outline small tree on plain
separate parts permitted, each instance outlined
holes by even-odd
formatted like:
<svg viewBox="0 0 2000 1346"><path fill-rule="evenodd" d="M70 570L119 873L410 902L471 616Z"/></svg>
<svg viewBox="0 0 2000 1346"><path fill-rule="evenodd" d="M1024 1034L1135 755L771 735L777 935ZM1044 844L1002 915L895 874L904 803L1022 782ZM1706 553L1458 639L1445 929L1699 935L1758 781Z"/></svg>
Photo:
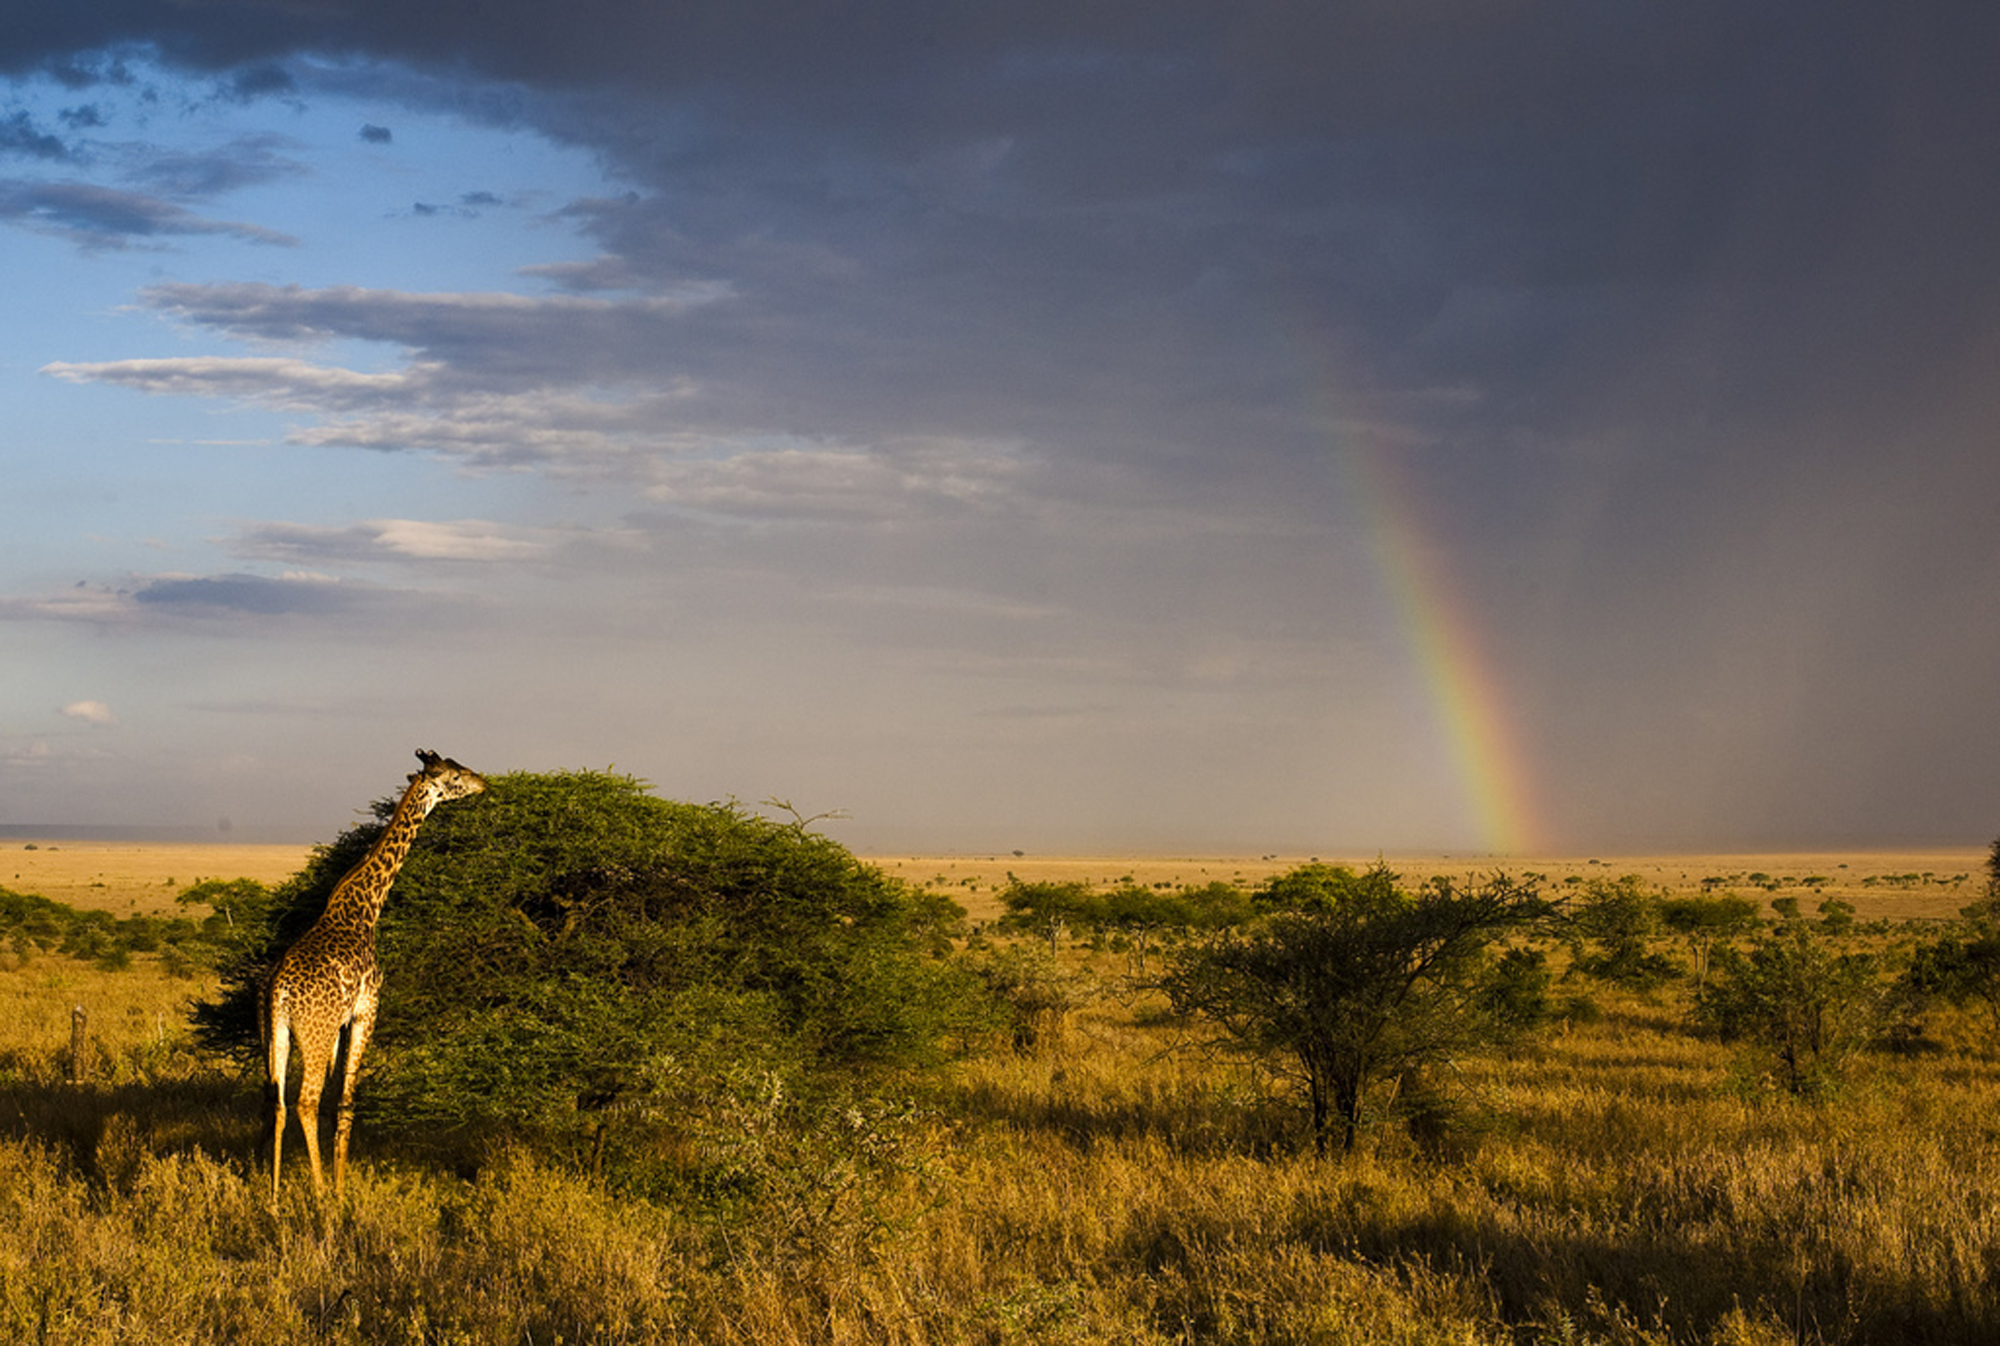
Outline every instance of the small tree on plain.
<svg viewBox="0 0 2000 1346"><path fill-rule="evenodd" d="M1553 909L1536 888L1497 875L1477 888L1460 890L1441 878L1412 893L1397 887L1395 875L1379 864L1364 874L1322 865L1307 865L1273 880L1256 896L1268 915L1243 930L1230 929L1182 952L1160 982L1177 1012L1207 1022L1225 1044L1270 1063L1302 1082L1309 1100L1315 1148L1324 1155L1336 1135L1344 1153L1356 1143L1370 1086L1498 1041L1518 1029L1525 1005L1518 983L1539 967L1532 960L1492 958L1491 951L1504 936L1530 930Z"/></svg>
<svg viewBox="0 0 2000 1346"><path fill-rule="evenodd" d="M1000 894L1006 913L996 923L996 928L1005 931L1031 934L1047 940L1051 954L1058 952L1062 935L1078 923L1086 923L1085 914L1093 899L1088 886L1077 882L1043 882L1023 883L1009 875L1010 885Z"/></svg>
<svg viewBox="0 0 2000 1346"><path fill-rule="evenodd" d="M1650 948L1651 939L1664 924L1660 897L1646 891L1638 875L1627 875L1618 879L1594 878L1585 883L1579 906L1571 913L1569 934L1574 956L1573 967L1586 975L1634 989L1651 989L1674 977L1679 970L1669 957Z"/></svg>
<svg viewBox="0 0 2000 1346"><path fill-rule="evenodd" d="M1686 941L1693 957L1697 999L1705 992L1713 951L1718 943L1748 932L1757 926L1757 905L1750 900L1731 894L1718 896L1706 893L1696 896L1662 899L1659 908L1663 924Z"/></svg>
<svg viewBox="0 0 2000 1346"><path fill-rule="evenodd" d="M1772 1055L1778 1084L1796 1097L1823 1097L1837 1085L1843 1064L1883 1027L1887 1001L1873 956L1842 949L1838 930L1797 916L1795 907L1746 954L1729 947L1718 952L1715 978L1696 1010L1727 1039L1745 1041Z"/></svg>

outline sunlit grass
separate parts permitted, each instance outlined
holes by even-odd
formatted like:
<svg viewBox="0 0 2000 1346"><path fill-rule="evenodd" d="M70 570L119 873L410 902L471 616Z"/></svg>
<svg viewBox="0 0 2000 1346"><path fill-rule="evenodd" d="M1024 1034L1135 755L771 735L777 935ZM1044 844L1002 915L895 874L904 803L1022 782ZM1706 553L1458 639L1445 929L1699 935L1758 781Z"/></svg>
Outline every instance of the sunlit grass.
<svg viewBox="0 0 2000 1346"><path fill-rule="evenodd" d="M1441 1133L1375 1127L1351 1159L1314 1159L1296 1107L1271 1081L1197 1049L1142 1000L1099 999L1028 1055L994 1049L919 1087L893 1162L869 1169L866 1188L773 1188L734 1202L640 1198L629 1171L593 1184L581 1169L502 1144L451 1171L363 1131L347 1204L321 1216L300 1180L270 1212L256 1167L262 1120L256 1082L194 1052L179 1019L191 986L142 958L122 973L43 955L0 974L0 1341L71 1342L868 1342L1601 1343L1960 1342L2000 1339L2000 1080L1982 1019L1944 1015L1928 1055L1863 1057L1832 1102L1805 1104L1774 1091L1736 1050L1683 1030L1677 999L1601 995L1603 1012L1499 1058L1458 1062L1453 1082L1461 1110ZM82 1086L64 1083L71 1003L89 1008L93 1070ZM653 1163L687 1163L662 1131ZM628 1166L648 1163L642 1136L622 1152Z"/></svg>

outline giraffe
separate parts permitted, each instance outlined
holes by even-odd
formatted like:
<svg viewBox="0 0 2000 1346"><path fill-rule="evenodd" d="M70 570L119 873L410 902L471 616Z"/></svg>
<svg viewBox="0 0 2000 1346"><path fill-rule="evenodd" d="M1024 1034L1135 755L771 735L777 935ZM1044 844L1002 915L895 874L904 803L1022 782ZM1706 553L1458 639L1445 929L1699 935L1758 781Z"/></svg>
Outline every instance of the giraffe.
<svg viewBox="0 0 2000 1346"><path fill-rule="evenodd" d="M335 1197L343 1193L354 1087L375 1020L381 977L375 954L376 926L388 892L424 819L436 805L484 791L486 780L453 760L419 749L422 769L409 777L409 783L384 830L365 857L336 886L317 922L284 953L260 991L259 1016L267 1076L267 1097L275 1096L271 1200L278 1201L280 1158L286 1115L284 1092L291 1045L297 1043L303 1070L296 1106L310 1159L315 1198L324 1197L318 1129L321 1093L335 1062L343 1026L349 1035L337 1111L334 1168Z"/></svg>

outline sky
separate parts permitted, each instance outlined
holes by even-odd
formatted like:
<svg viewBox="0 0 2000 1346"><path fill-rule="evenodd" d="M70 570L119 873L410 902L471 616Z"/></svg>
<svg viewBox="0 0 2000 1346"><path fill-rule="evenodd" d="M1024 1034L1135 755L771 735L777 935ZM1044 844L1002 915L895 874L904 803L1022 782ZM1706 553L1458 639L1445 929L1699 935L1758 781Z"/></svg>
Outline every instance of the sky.
<svg viewBox="0 0 2000 1346"><path fill-rule="evenodd" d="M1985 844L2000 814L2000 12L1953 4L1271 3L662 3L658 0L115 0L9 10L0 36L0 825L174 826L237 839L330 840L434 748L485 772L613 768L691 801L781 799L857 851L1544 854Z"/></svg>

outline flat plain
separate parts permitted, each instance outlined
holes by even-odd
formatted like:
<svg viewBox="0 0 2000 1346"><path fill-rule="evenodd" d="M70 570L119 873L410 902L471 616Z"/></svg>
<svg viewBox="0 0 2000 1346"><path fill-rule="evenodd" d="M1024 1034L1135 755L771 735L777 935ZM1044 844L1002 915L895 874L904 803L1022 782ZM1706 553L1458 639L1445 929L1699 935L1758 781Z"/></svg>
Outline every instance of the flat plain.
<svg viewBox="0 0 2000 1346"><path fill-rule="evenodd" d="M1001 912L998 894L1013 876L1024 882L1198 886L1217 881L1253 887L1274 875L1314 860L1364 869L1380 859L1411 884L1442 875L1465 881L1500 871L1557 886L1636 873L1648 886L1683 892L1701 889L1800 896L1804 907L1829 897L1852 902L1860 919L1950 919L1976 895L1985 858L1983 846L1868 851L1546 856L1509 857L1450 853L1052 856L1012 853L861 856L893 877L954 896L976 920L990 920ZM0 842L0 886L77 906L122 915L170 913L177 893L204 879L249 877L271 885L298 871L310 856L312 845L77 841L54 838Z"/></svg>
<svg viewBox="0 0 2000 1346"><path fill-rule="evenodd" d="M106 910L118 915L157 915L173 912L178 893L206 879L251 878L268 885L279 882L301 869L313 849L307 844L235 844L80 841L54 837L0 842L0 887L38 895L84 910Z"/></svg>

